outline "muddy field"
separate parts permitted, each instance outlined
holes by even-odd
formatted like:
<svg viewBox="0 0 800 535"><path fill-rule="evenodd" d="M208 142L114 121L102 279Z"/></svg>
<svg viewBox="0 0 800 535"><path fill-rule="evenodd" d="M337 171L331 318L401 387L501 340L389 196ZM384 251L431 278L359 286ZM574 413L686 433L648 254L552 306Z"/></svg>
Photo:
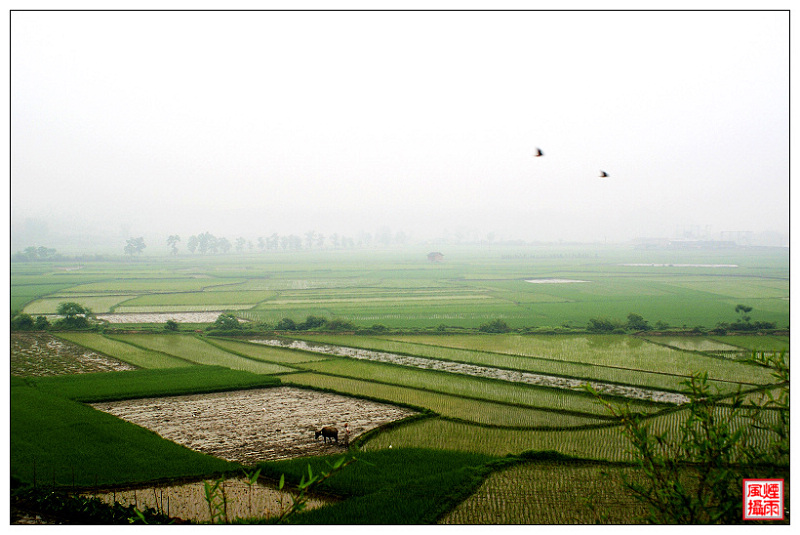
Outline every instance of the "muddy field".
<svg viewBox="0 0 800 535"><path fill-rule="evenodd" d="M118 489L92 493L85 496L95 497L109 504L116 502L125 506L133 505L140 509L153 508L173 518L202 523L210 522L211 517L204 490L204 481L199 481L176 485L129 489ZM224 480L223 486L227 505L228 520L240 518L273 518L278 516L292 504L292 495L286 491L281 491L258 482L250 486L244 478ZM309 497L305 509L314 509L333 502L322 497Z"/></svg>
<svg viewBox="0 0 800 535"><path fill-rule="evenodd" d="M113 371L133 370L137 368L131 365L110 357L102 355L45 333L12 333L10 339L10 347L11 375L23 377L60 375Z"/></svg>
<svg viewBox="0 0 800 535"><path fill-rule="evenodd" d="M349 425L351 440L369 430L389 422L415 414L412 410L375 402L333 394L288 387L263 389L98 403L91 406L153 431L165 438L192 449L228 460L248 465L260 461L315 455L333 454L345 450L345 424ZM336 426L339 431L339 442L324 443L322 437L315 439L314 430L324 426Z"/></svg>

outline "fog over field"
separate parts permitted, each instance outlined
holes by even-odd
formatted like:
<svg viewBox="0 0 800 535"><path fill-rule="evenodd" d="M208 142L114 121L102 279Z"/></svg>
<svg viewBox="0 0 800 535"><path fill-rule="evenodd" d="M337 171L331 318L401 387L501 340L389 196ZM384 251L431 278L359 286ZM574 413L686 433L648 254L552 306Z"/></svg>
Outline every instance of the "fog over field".
<svg viewBox="0 0 800 535"><path fill-rule="evenodd" d="M230 239L307 232L353 235L387 228L419 240L449 235L527 241L624 241L639 237L733 238L747 230L772 245L789 245L789 12L56 12L11 12L11 251L37 245L80 252L107 249L121 254L126 238L144 235L150 254L165 249L165 238L210 232Z"/></svg>

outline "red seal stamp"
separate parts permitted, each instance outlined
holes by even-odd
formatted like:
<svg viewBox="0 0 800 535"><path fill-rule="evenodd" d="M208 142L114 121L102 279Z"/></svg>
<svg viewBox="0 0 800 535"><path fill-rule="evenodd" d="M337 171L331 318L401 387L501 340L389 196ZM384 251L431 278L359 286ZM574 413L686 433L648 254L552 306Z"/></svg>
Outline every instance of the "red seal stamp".
<svg viewBox="0 0 800 535"><path fill-rule="evenodd" d="M743 479L743 520L784 520L784 479Z"/></svg>

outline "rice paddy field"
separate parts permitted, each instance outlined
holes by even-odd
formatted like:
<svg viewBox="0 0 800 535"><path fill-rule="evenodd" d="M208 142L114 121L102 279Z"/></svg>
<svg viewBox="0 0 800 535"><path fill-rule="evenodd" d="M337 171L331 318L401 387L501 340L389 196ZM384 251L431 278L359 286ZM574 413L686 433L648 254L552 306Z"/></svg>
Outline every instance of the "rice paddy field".
<svg viewBox="0 0 800 535"><path fill-rule="evenodd" d="M259 487L276 489L280 473L294 485L311 464L316 471L343 454L362 458L328 481L313 509L298 516L298 523L335 524L510 524L639 523L642 505L622 493L620 477L636 477L630 446L617 420L584 386L591 385L604 399L641 415L655 431L674 436L687 416L683 383L695 372L708 372L709 383L722 397L741 392L754 400L777 387L769 370L746 361L753 350L789 353L789 335L631 334L537 334L537 330L561 326L584 327L591 317L625 319L630 312L679 327L736 322L736 304L752 305L751 318L788 327L788 256L780 250L649 251L615 249L508 248L444 250L445 262L428 263L425 251L301 253L57 265L12 264L12 305L34 315L52 315L60 302L76 301L116 319L93 331L12 332L11 337L11 475L18 484L74 489L88 495L127 496L132 488L155 498L168 486L195 485L221 477L230 478L232 489L244 470L262 469ZM369 334L255 331L251 327L288 318L301 322L309 315L348 321L359 327L386 326ZM212 318L195 316L202 309L231 312L247 322L244 334L206 332ZM463 332L497 318L528 332L480 334ZM167 333L162 324L172 314L188 314L177 332ZM767 430L747 429L752 446L763 447L769 438ZM337 427L337 441L314 436L325 425ZM724 405L716 417L745 427ZM203 505L194 497L192 521L203 522ZM256 517L251 504L230 507Z"/></svg>
<svg viewBox="0 0 800 535"><path fill-rule="evenodd" d="M617 247L489 246L446 249L443 262L429 262L426 249L368 250L179 257L122 262L52 263L13 263L11 271L11 307L35 315L54 314L60 301L75 301L103 314L232 311L247 320L273 322L287 317L299 322L311 315L340 319L362 325L380 324L393 328L422 328L435 326L472 327L500 318L512 327L584 327L590 318L603 317L624 321L629 313L637 313L654 325L658 320L674 327L714 327L717 323L736 321L735 306L741 302L754 308L750 314L755 321L774 322L781 328L788 328L789 312L788 250L762 248L656 251ZM538 280L555 281L548 284L534 284Z"/></svg>

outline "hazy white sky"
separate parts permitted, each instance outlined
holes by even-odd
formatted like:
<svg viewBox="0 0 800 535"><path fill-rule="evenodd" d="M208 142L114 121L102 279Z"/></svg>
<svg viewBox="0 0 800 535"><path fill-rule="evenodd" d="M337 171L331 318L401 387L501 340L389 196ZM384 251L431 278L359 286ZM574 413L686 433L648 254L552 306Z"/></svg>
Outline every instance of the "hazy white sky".
<svg viewBox="0 0 800 535"><path fill-rule="evenodd" d="M49 232L85 232L90 224L114 236L208 232L231 238L317 230L326 234L376 230L383 225L421 237L459 228L530 240L629 239L638 236L672 236L679 227L789 232L789 12L605 12L12 12L11 17L11 192L12 232L47 220ZM533 158L537 146L546 156Z"/></svg>

